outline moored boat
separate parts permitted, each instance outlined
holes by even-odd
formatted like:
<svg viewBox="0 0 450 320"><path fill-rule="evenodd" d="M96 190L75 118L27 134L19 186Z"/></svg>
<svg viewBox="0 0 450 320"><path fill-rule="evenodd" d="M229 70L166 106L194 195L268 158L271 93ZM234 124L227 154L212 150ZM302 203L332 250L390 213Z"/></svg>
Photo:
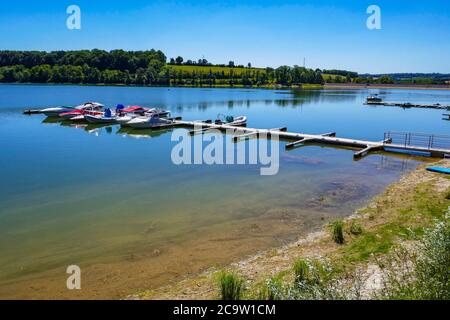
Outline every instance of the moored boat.
<svg viewBox="0 0 450 320"><path fill-rule="evenodd" d="M239 116L235 117L231 116L227 116L220 114L219 114L217 118L214 122L217 125L223 125L238 126L242 126L246 125L247 119L247 117L245 116Z"/></svg>
<svg viewBox="0 0 450 320"><path fill-rule="evenodd" d="M133 119L132 119L126 123L127 126L138 129L147 129L160 128L172 126L174 121L173 120L164 118L159 116L159 114L150 114L149 116L141 117L137 117Z"/></svg>
<svg viewBox="0 0 450 320"><path fill-rule="evenodd" d="M84 118L87 122L92 123L101 123L105 124L106 123L116 123L117 115L112 113L111 109L108 108L107 107L103 113L98 115L88 114L84 115Z"/></svg>
<svg viewBox="0 0 450 320"><path fill-rule="evenodd" d="M99 104L92 104L94 105L89 105L80 109L75 109L71 111L59 114L59 118L60 117L66 120L77 121L84 120L84 115L90 114L91 115L99 115L103 113L102 110L103 106Z"/></svg>
<svg viewBox="0 0 450 320"><path fill-rule="evenodd" d="M103 107L103 105L99 103L95 102L87 102L83 104L76 107L68 106L55 107L47 108L40 110L40 112L48 117L59 117L60 114L65 113L71 112L77 110L82 110L86 108L95 107Z"/></svg>
<svg viewBox="0 0 450 320"><path fill-rule="evenodd" d="M161 109L150 109L139 107L140 108L144 109L144 112L141 112L141 110L136 111L130 109L136 107L131 107L123 110L123 112L128 110L129 111L121 115L116 119L117 123L124 127L128 126L128 122L135 118L141 117L146 118L151 115L158 115L159 117L164 118L170 116L170 111Z"/></svg>
<svg viewBox="0 0 450 320"><path fill-rule="evenodd" d="M370 103L374 104L383 102L382 101L382 98L379 97L378 94L373 94L375 95L371 95L367 97L366 98L366 103L368 104L372 104Z"/></svg>

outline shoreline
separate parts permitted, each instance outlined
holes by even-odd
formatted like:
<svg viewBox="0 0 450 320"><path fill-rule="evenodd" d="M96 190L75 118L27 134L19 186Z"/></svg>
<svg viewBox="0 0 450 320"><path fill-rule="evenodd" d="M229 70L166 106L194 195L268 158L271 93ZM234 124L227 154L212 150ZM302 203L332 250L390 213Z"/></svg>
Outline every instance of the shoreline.
<svg viewBox="0 0 450 320"><path fill-rule="evenodd" d="M339 245L333 242L327 229L329 225L325 224L320 230L311 232L295 241L277 248L263 250L249 257L236 261L221 269L214 267L195 275L187 275L185 279L151 290L138 292L123 298L132 300L163 299L189 300L218 299L218 289L216 283L216 274L222 270L234 272L245 279L246 283L247 299L258 299L261 287L268 278L289 278L292 264L297 258L330 258L343 265L344 269L364 269L373 279L380 276L372 274L376 269L375 260L386 255L384 242L372 252L368 252L373 248L360 248L357 243L363 241L356 236L345 235L350 238L345 245ZM344 224L348 225L354 221L360 223L367 234L371 233L384 240L385 236L389 237L390 248L408 240L398 236L392 237L391 232L404 232L407 224L421 228L426 227L432 219L420 212L423 202L416 202L415 196L425 189L429 192L445 194L450 192L450 177L429 172L424 169L431 163L425 163L405 174L397 181L387 186L383 192L373 197L367 206L356 210L350 215L343 219ZM450 206L450 199L444 195L435 205L439 207L445 207ZM403 216L399 216L399 212L406 209L416 214L407 220ZM440 160L433 164L450 167L450 160ZM368 284L369 291L374 289L373 284ZM424 202L426 206L430 205L425 198ZM368 244L367 247L373 247L373 244Z"/></svg>
<svg viewBox="0 0 450 320"><path fill-rule="evenodd" d="M406 90L410 89L417 90L450 90L450 85L437 85L430 84L432 85L404 84L368 84L370 85L365 84L347 83L337 84L329 83L324 84L324 89L383 89L401 89Z"/></svg>
<svg viewBox="0 0 450 320"><path fill-rule="evenodd" d="M72 86L113 87L136 88L187 88L210 89L237 89L288 90L314 90L355 89L390 89L413 90L450 90L450 85L433 85L383 84L372 84L340 83L326 83L322 85L318 84L307 84L287 86L272 84L259 86L229 85L203 85L199 86L185 85L137 85L123 84L87 83L21 83L13 82L11 83L0 83L0 85L14 85L37 86Z"/></svg>

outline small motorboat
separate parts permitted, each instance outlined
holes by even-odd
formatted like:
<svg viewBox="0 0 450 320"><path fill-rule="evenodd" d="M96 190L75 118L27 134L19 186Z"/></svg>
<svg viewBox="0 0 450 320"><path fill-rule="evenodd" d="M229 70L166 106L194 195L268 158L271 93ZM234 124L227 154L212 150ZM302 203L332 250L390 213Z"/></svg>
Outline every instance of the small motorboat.
<svg viewBox="0 0 450 320"><path fill-rule="evenodd" d="M116 120L120 125L124 127L128 126L128 122L135 118L141 117L146 118L151 115L157 115L162 118L164 118L170 116L170 111L166 110L153 108L151 109L134 106L134 107L125 108L122 112L123 112ZM133 110L132 108L142 108L137 110Z"/></svg>
<svg viewBox="0 0 450 320"><path fill-rule="evenodd" d="M49 117L57 117L62 113L70 112L74 110L75 110L75 108L70 106L63 106L59 107L54 107L43 109L39 112Z"/></svg>
<svg viewBox="0 0 450 320"><path fill-rule="evenodd" d="M382 102L382 98L379 97L378 94L373 94L375 95L371 95L367 97L366 98L366 103L368 104L373 103L373 104L377 103L381 103Z"/></svg>
<svg viewBox="0 0 450 320"><path fill-rule="evenodd" d="M126 126L137 129L151 129L167 127L172 126L174 122L173 120L164 118L159 116L159 114L150 114L150 115L142 117L137 117L133 119L132 119L126 123Z"/></svg>
<svg viewBox="0 0 450 320"><path fill-rule="evenodd" d="M79 121L84 120L84 115L99 115L103 114L102 110L103 106L98 104L92 104L94 105L89 105L80 109L75 109L71 111L59 114L59 117L63 118L64 120Z"/></svg>
<svg viewBox="0 0 450 320"><path fill-rule="evenodd" d="M246 125L247 119L247 117L245 116L240 116L236 117L230 116L226 116L222 114L219 114L214 122L217 125L223 125L238 126L242 126Z"/></svg>
<svg viewBox="0 0 450 320"><path fill-rule="evenodd" d="M121 125L124 125L131 120L135 118L141 116L143 116L151 109L138 106L132 106L125 108L120 108L118 111L116 108L117 119L116 117L116 122Z"/></svg>
<svg viewBox="0 0 450 320"><path fill-rule="evenodd" d="M147 114L157 114L161 117L170 117L171 111L162 109L154 108L147 110L146 113Z"/></svg>
<svg viewBox="0 0 450 320"><path fill-rule="evenodd" d="M117 118L118 118L117 114L113 114L110 108L106 108L104 112L101 114L97 115L89 114L85 114L84 117L85 120L90 123L98 123L105 124L112 123L110 124L116 123Z"/></svg>
<svg viewBox="0 0 450 320"><path fill-rule="evenodd" d="M40 110L40 113L42 113L48 117L59 117L60 114L70 112L76 110L81 110L85 108L96 106L103 107L103 105L99 103L95 102L87 102L83 104L76 107L69 106L53 107Z"/></svg>

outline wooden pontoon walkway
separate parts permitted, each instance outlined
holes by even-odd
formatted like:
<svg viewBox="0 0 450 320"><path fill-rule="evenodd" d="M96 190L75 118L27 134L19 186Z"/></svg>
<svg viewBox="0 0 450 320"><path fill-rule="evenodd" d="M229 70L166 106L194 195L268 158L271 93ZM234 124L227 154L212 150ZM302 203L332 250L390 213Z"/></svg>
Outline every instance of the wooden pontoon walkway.
<svg viewBox="0 0 450 320"><path fill-rule="evenodd" d="M411 103L405 102L407 103L401 102L386 102L380 101L378 102L367 102L364 104L371 106L395 106L405 108L428 108L433 109L450 110L450 105L443 105L438 103L434 104L419 104Z"/></svg>
<svg viewBox="0 0 450 320"><path fill-rule="evenodd" d="M235 142L252 137L277 135L282 139L292 140L293 142L286 144L286 150L307 144L334 145L361 149L354 153L354 158L357 159L365 156L372 151L401 152L420 153L428 154L432 157L444 158L445 157L450 157L450 143L448 148L434 147L431 142L428 146L416 146L405 143L403 144L393 144L390 135L385 135L385 140L381 141L373 141L344 138L337 137L335 132L320 134L311 134L288 132L287 128L261 129L233 126L224 124L220 126L209 121L190 121L174 120L174 126L182 126L196 128L190 133L203 133L210 129L217 129L222 131L231 130L242 134L232 137ZM411 141L411 134L409 134L409 141Z"/></svg>

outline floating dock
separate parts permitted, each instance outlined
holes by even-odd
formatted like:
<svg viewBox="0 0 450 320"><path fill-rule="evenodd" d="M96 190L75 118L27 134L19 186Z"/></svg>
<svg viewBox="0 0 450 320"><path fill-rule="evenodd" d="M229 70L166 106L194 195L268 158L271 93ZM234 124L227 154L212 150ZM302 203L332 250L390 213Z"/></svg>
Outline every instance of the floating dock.
<svg viewBox="0 0 450 320"><path fill-rule="evenodd" d="M407 103L399 102L387 102L379 101L381 102L372 101L371 102L367 102L364 104L368 105L389 106L395 106L405 108L429 108L433 109L450 110L450 105L442 105L438 103L434 104L416 104L405 102Z"/></svg>
<svg viewBox="0 0 450 320"><path fill-rule="evenodd" d="M432 135L409 133L391 132L385 133L383 141L370 141L336 137L336 133L332 132L320 134L311 134L288 132L286 127L270 129L261 129L235 126L214 124L209 121L188 121L174 120L174 126L193 127L197 130L191 131L191 134L204 133L211 129L215 129L223 131L229 130L239 134L233 136L233 141L236 142L250 138L262 136L267 137L275 135L282 139L291 140L291 143L286 144L286 149L291 149L309 144L330 145L347 147L360 149L354 153L354 159L359 159L374 151L378 151L408 153L419 155L427 155L432 157L443 158L450 157L450 136ZM414 142L419 142L415 146Z"/></svg>

